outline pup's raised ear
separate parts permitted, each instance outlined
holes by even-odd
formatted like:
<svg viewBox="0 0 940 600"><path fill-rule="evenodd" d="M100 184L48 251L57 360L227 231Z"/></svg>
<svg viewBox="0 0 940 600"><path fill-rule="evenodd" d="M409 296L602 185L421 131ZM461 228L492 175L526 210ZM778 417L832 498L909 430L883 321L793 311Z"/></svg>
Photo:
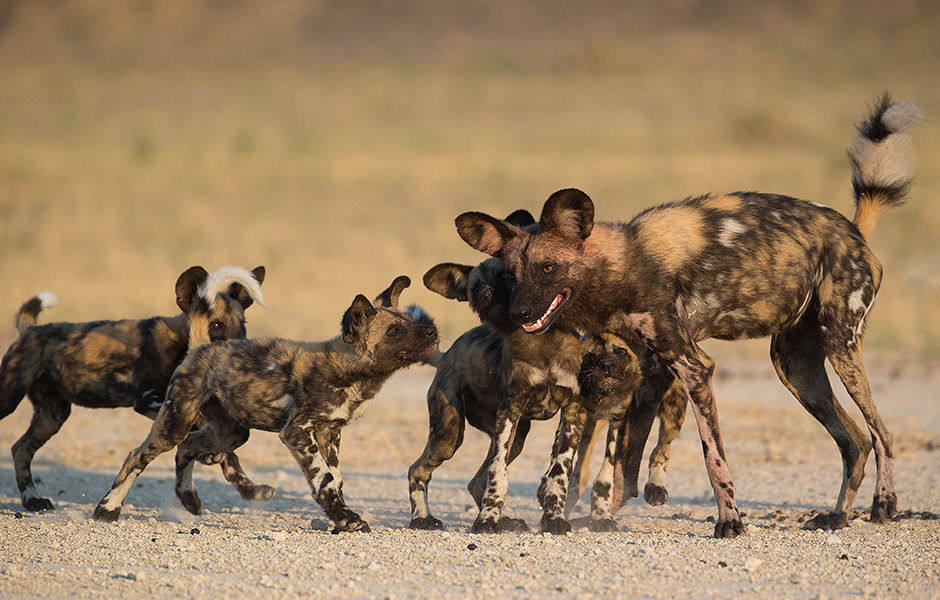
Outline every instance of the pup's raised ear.
<svg viewBox="0 0 940 600"><path fill-rule="evenodd" d="M528 211L524 209L518 209L504 219L509 224L522 228L535 224L535 220L532 214Z"/></svg>
<svg viewBox="0 0 940 600"><path fill-rule="evenodd" d="M410 278L403 275L396 278L388 288L376 297L373 304L377 307L392 308L397 309L401 292L411 284Z"/></svg>
<svg viewBox="0 0 940 600"><path fill-rule="evenodd" d="M176 283L176 301L178 306L183 312L187 312L198 296L198 289L206 280L208 276L208 272L200 266L193 266L181 274Z"/></svg>
<svg viewBox="0 0 940 600"><path fill-rule="evenodd" d="M423 277L424 285L430 290L447 298L465 302L469 300L468 286L469 274L472 270L473 266L451 263L443 263L431 268Z"/></svg>
<svg viewBox="0 0 940 600"><path fill-rule="evenodd" d="M351 344L355 344L358 339L363 335L368 323L378 312L364 295L360 294L356 296L351 305L344 314L342 318L342 337L344 342Z"/></svg>
<svg viewBox="0 0 940 600"><path fill-rule="evenodd" d="M491 256L498 256L505 247L520 232L517 228L505 222L485 214L477 212L467 212L458 216L455 221L458 232L462 239L472 247Z"/></svg>
<svg viewBox="0 0 940 600"><path fill-rule="evenodd" d="M566 238L579 241L586 239L592 232L594 220L594 205L588 195L577 189L571 188L557 191L549 197L543 208L539 223L542 231L558 234Z"/></svg>
<svg viewBox="0 0 940 600"><path fill-rule="evenodd" d="M250 291L240 284L233 283L226 294L235 299L241 304L243 309L247 309L255 302ZM258 266L250 272L259 285L263 283L265 275L265 268L262 266Z"/></svg>

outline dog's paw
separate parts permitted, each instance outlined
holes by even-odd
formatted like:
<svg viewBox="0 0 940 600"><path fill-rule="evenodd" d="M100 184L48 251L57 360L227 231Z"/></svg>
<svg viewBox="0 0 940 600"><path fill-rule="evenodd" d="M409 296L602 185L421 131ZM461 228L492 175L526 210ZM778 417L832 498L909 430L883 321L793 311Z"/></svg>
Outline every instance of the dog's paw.
<svg viewBox="0 0 940 600"><path fill-rule="evenodd" d="M593 519L590 521L589 528L591 532L618 532L620 529L619 525L616 520L609 518L603 518L599 519Z"/></svg>
<svg viewBox="0 0 940 600"><path fill-rule="evenodd" d="M530 529L526 522L522 519L511 518L506 516L502 516L499 521L500 532L527 533L531 530Z"/></svg>
<svg viewBox="0 0 940 600"><path fill-rule="evenodd" d="M350 517L337 522L331 533L336 534L350 532L370 533L371 530L367 522L363 520L357 515L353 514Z"/></svg>
<svg viewBox="0 0 940 600"><path fill-rule="evenodd" d="M431 516L426 517L417 517L412 519L409 525L409 529L422 530L444 530L443 522L440 520Z"/></svg>
<svg viewBox="0 0 940 600"><path fill-rule="evenodd" d="M746 534L746 529L743 523L740 519L732 519L734 520L718 521L716 524L714 534L715 538L731 538Z"/></svg>
<svg viewBox="0 0 940 600"><path fill-rule="evenodd" d="M194 515L201 515L202 513L200 500L197 493L193 490L181 491L183 492L178 491L177 495L184 508Z"/></svg>
<svg viewBox="0 0 940 600"><path fill-rule="evenodd" d="M657 506L665 504L668 498L668 492L665 487L648 482L644 488L644 498L647 503L653 506Z"/></svg>
<svg viewBox="0 0 940 600"><path fill-rule="evenodd" d="M206 465L212 465L219 464L226 459L227 455L226 453L216 453L214 454L206 454L199 456L196 460L200 463Z"/></svg>
<svg viewBox="0 0 940 600"><path fill-rule="evenodd" d="M50 510L54 510L54 506L50 499L38 497L32 497L23 500L23 506L27 511L38 512Z"/></svg>
<svg viewBox="0 0 940 600"><path fill-rule="evenodd" d="M502 532L499 522L491 519L482 519L478 518L473 524L471 528L471 533L480 534L497 534Z"/></svg>
<svg viewBox="0 0 940 600"><path fill-rule="evenodd" d="M117 521L121 512L121 508L119 507L115 509L107 509L99 504L95 509L92 518L97 521L102 522L112 523Z"/></svg>
<svg viewBox="0 0 940 600"><path fill-rule="evenodd" d="M806 522L802 528L805 530L837 530L848 526L848 519L845 513L830 513L820 514Z"/></svg>
<svg viewBox="0 0 940 600"><path fill-rule="evenodd" d="M896 494L892 493L881 496L876 495L873 500L870 517L870 521L874 523L882 523L891 520L897 513L897 498Z"/></svg>
<svg viewBox="0 0 940 600"><path fill-rule="evenodd" d="M262 502L270 500L276 496L276 489L271 486L263 484L254 484L249 486L238 487L238 490L242 498L247 501L254 502Z"/></svg>
<svg viewBox="0 0 940 600"><path fill-rule="evenodd" d="M566 519L559 517L543 515L540 528L543 533L547 532L553 535L563 535L571 531L571 525Z"/></svg>

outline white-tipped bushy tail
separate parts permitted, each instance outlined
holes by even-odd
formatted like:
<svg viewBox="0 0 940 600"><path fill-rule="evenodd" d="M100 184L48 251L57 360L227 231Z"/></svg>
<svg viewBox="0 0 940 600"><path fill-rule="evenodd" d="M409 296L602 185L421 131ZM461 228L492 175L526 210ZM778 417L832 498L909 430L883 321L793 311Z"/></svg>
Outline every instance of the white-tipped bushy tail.
<svg viewBox="0 0 940 600"><path fill-rule="evenodd" d="M40 293L33 297L22 305L19 310L16 317L16 325L18 332L22 334L31 327L36 325L39 313L43 310L57 306L58 300L56 296L51 292L46 291Z"/></svg>
<svg viewBox="0 0 940 600"><path fill-rule="evenodd" d="M238 266L224 266L210 273L203 284L199 286L198 296L212 302L222 293L227 293L233 284L238 284L253 301L266 308L261 289L261 284L250 271Z"/></svg>
<svg viewBox="0 0 940 600"><path fill-rule="evenodd" d="M882 212L886 209L903 203L913 181L913 152L911 142L911 132L926 121L924 113L909 98L895 101L885 93L876 103L868 115L856 128L855 136L848 150L852 171L853 188L856 204L856 214L853 222L864 236L868 236Z"/></svg>

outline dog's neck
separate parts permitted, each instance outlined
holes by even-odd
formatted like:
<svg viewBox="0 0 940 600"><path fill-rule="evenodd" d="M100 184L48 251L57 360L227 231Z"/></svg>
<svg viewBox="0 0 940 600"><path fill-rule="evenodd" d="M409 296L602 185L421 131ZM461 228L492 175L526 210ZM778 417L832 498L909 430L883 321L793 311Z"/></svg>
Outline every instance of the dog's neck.
<svg viewBox="0 0 940 600"><path fill-rule="evenodd" d="M362 386L364 400L373 397L385 382L400 367L389 365L377 365L372 353L360 351L352 345L344 341L340 335L330 340L322 342L306 342L301 345L307 350L327 357L322 366L322 371L328 382L333 386L344 388L356 385Z"/></svg>

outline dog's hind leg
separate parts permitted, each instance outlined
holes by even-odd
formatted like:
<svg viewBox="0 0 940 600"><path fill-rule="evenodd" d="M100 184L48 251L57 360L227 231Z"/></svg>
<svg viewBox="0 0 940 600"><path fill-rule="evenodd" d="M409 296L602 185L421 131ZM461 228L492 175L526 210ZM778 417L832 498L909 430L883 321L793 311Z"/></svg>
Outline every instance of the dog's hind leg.
<svg viewBox="0 0 940 600"><path fill-rule="evenodd" d="M109 492L99 502L94 511L93 518L100 521L113 522L117 520L120 514L124 499L138 476L156 457L174 448L184 440L199 416L200 400L194 393L187 393L182 391L188 382L184 381L184 377L177 376L176 380L147 437L139 447L131 451L125 461Z"/></svg>
<svg viewBox="0 0 940 600"><path fill-rule="evenodd" d="M227 452L220 464L223 475L236 489L244 500L252 502L261 502L271 500L276 494L276 488L265 484L259 484L252 481L247 475L240 464L238 457L234 452Z"/></svg>
<svg viewBox="0 0 940 600"><path fill-rule="evenodd" d="M878 523L889 520L897 514L897 499L894 484L893 468L894 458L892 446L892 436L883 421L873 401L870 387L862 361L861 350L855 345L827 353L830 362L862 414L870 432L875 455L877 472L874 496L871 508L870 521ZM864 459L860 462L864 465Z"/></svg>
<svg viewBox="0 0 940 600"><path fill-rule="evenodd" d="M613 494L617 448L622 423L618 421L612 421L608 423L604 457L600 468L592 486L590 525L591 531L600 532L611 532L619 530L619 526L613 516L615 509L615 501Z"/></svg>
<svg viewBox="0 0 940 600"><path fill-rule="evenodd" d="M11 446L17 483L23 506L30 511L42 511L54 509L53 503L47 498L42 497L35 487L31 471L31 462L35 454L61 427L70 415L71 404L53 392L47 391L40 381L31 388L31 398L34 408L34 413L27 431Z"/></svg>
<svg viewBox="0 0 940 600"><path fill-rule="evenodd" d="M671 443L677 438L685 419L688 402L686 394L680 383L676 382L667 392L662 401L658 413L660 424L657 444L650 455L649 464L649 478L644 488L644 498L647 503L654 506L665 504L668 498L668 492L666 486L666 473L668 466Z"/></svg>
<svg viewBox="0 0 940 600"><path fill-rule="evenodd" d="M572 471L568 489L565 510L566 519L572 513L590 480L590 462L595 444L601 433L605 428L609 429L608 423L589 414L586 419L584 428L577 452L577 458ZM543 477L541 491L545 484L545 477Z"/></svg>
<svg viewBox="0 0 940 600"><path fill-rule="evenodd" d="M847 514L856 495L864 474L864 464L871 447L870 442L842 407L833 394L825 368L825 353L818 335L819 326L813 315L807 313L802 321L789 330L773 337L771 344L771 356L779 378L804 407L824 426L836 443L840 451L843 463L843 481L834 509L830 514L822 514L809 521L804 527L808 529L838 529L848 525Z"/></svg>

